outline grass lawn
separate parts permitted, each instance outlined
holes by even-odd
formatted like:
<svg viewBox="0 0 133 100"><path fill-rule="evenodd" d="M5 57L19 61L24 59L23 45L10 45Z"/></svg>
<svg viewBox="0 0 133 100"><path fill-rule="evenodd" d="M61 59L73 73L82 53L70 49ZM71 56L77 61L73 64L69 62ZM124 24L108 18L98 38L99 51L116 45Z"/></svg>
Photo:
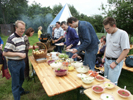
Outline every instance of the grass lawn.
<svg viewBox="0 0 133 100"><path fill-rule="evenodd" d="M37 76L34 78L36 78L36 82L34 84L34 80L28 81L29 82L25 81L24 80L23 88L26 90L30 91L30 93L26 95L21 96L21 100L46 100L47 98L47 96L44 89L43 88ZM14 100L11 89L11 78L10 80L6 80L6 78L2 78L2 73L0 73L0 100ZM128 90L133 94L133 86L132 88L133 80L133 72L125 71L127 70L122 70L121 75L119 79L118 86L122 88L126 85ZM77 98L77 92L78 90L76 89L71 91L70 91L56 96L51 99L53 100L76 100ZM37 34L34 34L33 36L29 38L30 44L32 45L37 42L38 42L38 39ZM80 100L89 100L89 99L86 95L82 94L80 94ZM9 36L4 36L2 35L1 37L4 42L4 44L5 44L8 37ZM104 33L97 33L98 38L99 38L103 35L107 35ZM131 50L129 54L133 54L133 50ZM30 50L29 55L31 55L32 50ZM133 43L133 39L132 37L132 41ZM31 75L31 71L30 69L30 73Z"/></svg>

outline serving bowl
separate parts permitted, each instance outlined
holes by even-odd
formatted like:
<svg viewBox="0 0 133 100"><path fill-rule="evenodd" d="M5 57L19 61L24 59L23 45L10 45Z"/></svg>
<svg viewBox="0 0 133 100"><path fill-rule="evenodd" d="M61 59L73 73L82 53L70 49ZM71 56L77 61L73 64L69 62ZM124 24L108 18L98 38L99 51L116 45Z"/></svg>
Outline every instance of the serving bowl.
<svg viewBox="0 0 133 100"><path fill-rule="evenodd" d="M68 67L68 71L73 71L74 69L74 67L70 65Z"/></svg>
<svg viewBox="0 0 133 100"><path fill-rule="evenodd" d="M113 96L109 94L105 93L103 93L102 95L101 93L101 97L100 95L101 100L115 100Z"/></svg>
<svg viewBox="0 0 133 100"><path fill-rule="evenodd" d="M98 85L94 85L92 88L92 90L96 93L101 93L105 90L104 89L103 87Z"/></svg>
<svg viewBox="0 0 133 100"><path fill-rule="evenodd" d="M95 71L89 70L88 72L90 76L95 77L99 74Z"/></svg>
<svg viewBox="0 0 133 100"><path fill-rule="evenodd" d="M62 67L62 63L60 62L52 62L54 63L50 63L50 65L52 68L56 68L57 69Z"/></svg>
<svg viewBox="0 0 133 100"><path fill-rule="evenodd" d="M83 66L76 68L76 71L79 73L83 74L88 72L89 68L89 67L81 65Z"/></svg>
<svg viewBox="0 0 133 100"><path fill-rule="evenodd" d="M115 86L115 84L111 82L104 82L104 84L105 88L110 89L114 88Z"/></svg>
<svg viewBox="0 0 133 100"><path fill-rule="evenodd" d="M124 89L118 89L117 92L119 96L123 98L127 98L131 96L131 94L128 90Z"/></svg>
<svg viewBox="0 0 133 100"><path fill-rule="evenodd" d="M105 77L98 75L94 77L96 78L95 79L98 81L104 81L105 79Z"/></svg>
<svg viewBox="0 0 133 100"><path fill-rule="evenodd" d="M76 68L80 67L84 64L83 63L78 61L75 61L70 64Z"/></svg>
<svg viewBox="0 0 133 100"><path fill-rule="evenodd" d="M47 65L49 65L54 62L56 61L54 60L50 60L46 62L49 64Z"/></svg>
<svg viewBox="0 0 133 100"><path fill-rule="evenodd" d="M87 75L85 74L77 74L77 77L81 79L83 77L87 77Z"/></svg>
<svg viewBox="0 0 133 100"><path fill-rule="evenodd" d="M87 77L81 77L82 82L86 84L90 84L94 81L94 77L89 77L85 76Z"/></svg>

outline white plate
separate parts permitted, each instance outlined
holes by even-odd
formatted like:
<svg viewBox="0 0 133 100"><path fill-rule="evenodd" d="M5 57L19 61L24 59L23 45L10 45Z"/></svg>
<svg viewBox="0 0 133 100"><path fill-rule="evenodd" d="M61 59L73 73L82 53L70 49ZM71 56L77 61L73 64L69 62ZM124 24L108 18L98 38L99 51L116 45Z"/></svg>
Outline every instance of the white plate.
<svg viewBox="0 0 133 100"><path fill-rule="evenodd" d="M72 49L67 49L66 52L72 52L74 50Z"/></svg>
<svg viewBox="0 0 133 100"><path fill-rule="evenodd" d="M55 44L55 45L59 46L63 46L65 44L59 43Z"/></svg>

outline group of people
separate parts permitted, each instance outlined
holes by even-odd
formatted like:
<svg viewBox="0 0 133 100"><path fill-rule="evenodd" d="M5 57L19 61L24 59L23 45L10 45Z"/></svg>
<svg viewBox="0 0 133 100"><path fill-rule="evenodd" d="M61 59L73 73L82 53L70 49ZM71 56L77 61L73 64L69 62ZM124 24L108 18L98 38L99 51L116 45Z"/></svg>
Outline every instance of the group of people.
<svg viewBox="0 0 133 100"><path fill-rule="evenodd" d="M117 85L118 81L121 71L123 65L123 61L124 59L127 55L129 51L130 47L129 38L127 32L121 29L117 28L115 19L111 17L108 17L103 20L103 25L108 35L101 37L100 41L99 40L93 27L89 22L77 20L75 17L71 17L67 19L67 22L63 21L62 23L61 21L61 26L64 31L66 31L65 36L65 42L61 44L67 45L66 46L66 49L72 49L72 50L68 56L74 58L79 57L80 52L84 51L84 59L83 64L87 66L92 70L96 70L94 68L96 63L96 59L97 57L101 57L101 63L104 64L104 76L106 76L109 80ZM78 28L78 36L77 34L74 28ZM57 33L54 33L53 31L53 36L55 37ZM63 37L63 34L60 34L61 38ZM77 45L80 40L80 44L81 43L79 46ZM57 37L57 41L58 39L60 37ZM56 26L55 30L57 28ZM100 42L100 44L98 43Z"/></svg>
<svg viewBox="0 0 133 100"><path fill-rule="evenodd" d="M68 55L76 60L77 57L79 57L80 52L84 51L84 60L83 64L87 66L92 70L95 70L96 57L102 57L102 63L104 63L104 76L107 76L107 78L117 85L118 79L120 75L123 63L123 59L125 58L128 53L130 48L129 39L127 32L121 29L117 28L115 19L111 17L104 18L103 25L107 33L107 37L103 37L99 40L93 27L89 22L85 21L81 21L74 17L71 17L67 19L67 22L64 21L60 23L61 22L56 22L56 26L53 30L53 34L52 35L55 43L61 43L64 45L66 45L66 49L74 49L70 52L68 52ZM11 74L12 80L12 92L15 100L20 100L20 95L26 94L30 92L29 91L25 91L22 87L22 85L24 81L24 76L26 77L25 78L29 79L29 65L28 54L28 50L32 48L34 46L30 46L30 44L28 38L29 37L33 35L34 31L32 28L28 28L25 33L25 24L22 20L16 20L15 25L16 31L8 37L6 44L4 48L3 55L7 57L8 61L8 66ZM58 46L55 49L55 51L62 52L61 48L62 47ZM42 27L39 27L38 36L38 38L40 38ZM73 28L78 28L78 35L75 29ZM65 42L61 42L63 38L65 38ZM81 45L78 45L78 44L80 40ZM3 43L1 43L0 48L1 48ZM101 42L100 46L98 42ZM100 54L97 54L99 50ZM23 37L24 31L25 35ZM37 45L36 48L38 48ZM64 33L65 30L65 35Z"/></svg>

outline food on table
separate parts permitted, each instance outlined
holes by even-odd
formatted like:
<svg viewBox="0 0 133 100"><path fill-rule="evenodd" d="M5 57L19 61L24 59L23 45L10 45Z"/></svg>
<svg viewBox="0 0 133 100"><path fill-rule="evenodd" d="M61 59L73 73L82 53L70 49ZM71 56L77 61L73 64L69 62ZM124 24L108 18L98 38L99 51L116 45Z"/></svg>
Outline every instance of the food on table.
<svg viewBox="0 0 133 100"><path fill-rule="evenodd" d="M55 61L57 62L62 62L64 61L59 59L57 60Z"/></svg>
<svg viewBox="0 0 133 100"><path fill-rule="evenodd" d="M100 81L104 81L106 79L102 76L98 75L94 77L97 79L95 80Z"/></svg>
<svg viewBox="0 0 133 100"><path fill-rule="evenodd" d="M122 97L124 98L128 98L131 94L128 90L122 89L118 89L117 93Z"/></svg>
<svg viewBox="0 0 133 100"><path fill-rule="evenodd" d="M92 83L94 81L94 77L86 77L88 76L80 78L82 79L83 83L88 84Z"/></svg>
<svg viewBox="0 0 133 100"><path fill-rule="evenodd" d="M48 61L48 65L49 65L54 62L56 61L54 60L50 60Z"/></svg>
<svg viewBox="0 0 133 100"><path fill-rule="evenodd" d="M102 99L100 100L115 100L113 96L109 94L103 93L105 94L101 94L100 98Z"/></svg>
<svg viewBox="0 0 133 100"><path fill-rule="evenodd" d="M59 58L64 59L65 59L69 58L67 54L62 54L64 53L60 54L59 53Z"/></svg>
<svg viewBox="0 0 133 100"><path fill-rule="evenodd" d="M78 61L74 61L74 62L70 64L76 68L80 67L84 64L83 63Z"/></svg>
<svg viewBox="0 0 133 100"><path fill-rule="evenodd" d="M104 82L104 86L108 89L110 89L114 88L115 84L111 82Z"/></svg>
<svg viewBox="0 0 133 100"><path fill-rule="evenodd" d="M82 78L82 77L86 77L88 75L82 74L77 74L77 77Z"/></svg>
<svg viewBox="0 0 133 100"><path fill-rule="evenodd" d="M67 60L66 58L66 62L72 63L74 60L72 58L68 58Z"/></svg>
<svg viewBox="0 0 133 100"><path fill-rule="evenodd" d="M62 76L67 75L67 69L61 69L59 68L55 70L56 77L57 76Z"/></svg>
<svg viewBox="0 0 133 100"><path fill-rule="evenodd" d="M79 73L83 73L81 74L86 73L87 73L89 69L89 67L82 66L77 68L76 67L76 71Z"/></svg>
<svg viewBox="0 0 133 100"><path fill-rule="evenodd" d="M96 85L92 87L92 90L96 93L102 93L104 90L104 88L98 85Z"/></svg>
<svg viewBox="0 0 133 100"><path fill-rule="evenodd" d="M62 63L60 62L54 62L49 65L53 68L57 68L56 69L61 67L62 65Z"/></svg>
<svg viewBox="0 0 133 100"><path fill-rule="evenodd" d="M35 55L44 54L44 51L40 50L35 51L34 49L33 51L34 56Z"/></svg>
<svg viewBox="0 0 133 100"><path fill-rule="evenodd" d="M95 77L99 74L95 71L93 71L89 70L88 72L90 76Z"/></svg>
<svg viewBox="0 0 133 100"><path fill-rule="evenodd" d="M62 62L63 66L68 66L69 64L69 62Z"/></svg>
<svg viewBox="0 0 133 100"><path fill-rule="evenodd" d="M69 65L68 67L68 71L73 71L74 69L74 67Z"/></svg>

